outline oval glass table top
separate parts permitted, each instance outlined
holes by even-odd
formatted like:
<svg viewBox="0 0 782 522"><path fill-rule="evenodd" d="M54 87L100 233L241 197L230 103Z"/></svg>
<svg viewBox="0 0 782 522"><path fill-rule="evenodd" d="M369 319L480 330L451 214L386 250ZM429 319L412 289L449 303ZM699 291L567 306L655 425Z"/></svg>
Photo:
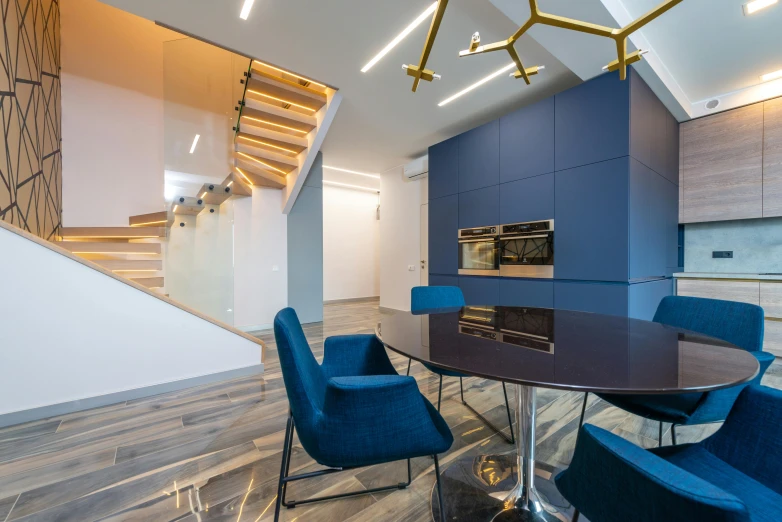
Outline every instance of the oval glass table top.
<svg viewBox="0 0 782 522"><path fill-rule="evenodd" d="M753 355L724 341L653 322L607 315L542 308L490 306L468 306L463 308L435 309L420 313L400 312L384 317L376 328L377 337L390 349L418 361L467 374L511 383L560 389L611 393L660 394L688 391L709 391L748 382L757 374L760 366Z"/></svg>

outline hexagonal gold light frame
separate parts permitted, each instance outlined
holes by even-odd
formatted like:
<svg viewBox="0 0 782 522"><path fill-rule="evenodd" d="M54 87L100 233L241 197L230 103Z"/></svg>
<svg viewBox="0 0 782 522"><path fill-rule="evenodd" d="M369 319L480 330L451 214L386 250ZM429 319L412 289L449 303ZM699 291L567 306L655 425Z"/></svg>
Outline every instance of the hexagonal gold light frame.
<svg viewBox="0 0 782 522"><path fill-rule="evenodd" d="M512 74L515 78L523 78L526 84L531 84L529 76L537 73L540 66L525 68L514 46L516 41L532 27L537 24L552 26L614 39L617 50L617 59L608 64L604 69L611 71L619 70L621 80L626 79L626 66L641 60L643 51L640 50L627 54L627 38L634 32L652 21L684 0L667 0L624 27L618 29L541 12L538 7L537 0L529 0L531 14L529 19L510 37L506 40L479 46L479 37L474 36L469 49L459 52L460 57L470 56L502 50L506 50L517 66L517 71ZM419 66L406 66L408 75L415 77L413 88L414 93L421 79L431 81L436 77L435 72L424 69L430 53L446 7L448 0L440 0L425 43Z"/></svg>

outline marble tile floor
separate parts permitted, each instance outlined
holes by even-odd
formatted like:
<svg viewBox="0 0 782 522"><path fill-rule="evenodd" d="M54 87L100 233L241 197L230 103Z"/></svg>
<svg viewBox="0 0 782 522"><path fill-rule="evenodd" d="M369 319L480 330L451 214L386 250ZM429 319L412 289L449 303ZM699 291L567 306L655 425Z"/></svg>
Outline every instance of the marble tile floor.
<svg viewBox="0 0 782 522"><path fill-rule="evenodd" d="M262 522L272 519L287 411L287 403L272 332L257 333L269 344L265 375L226 381L16 426L0 429L0 521L105 521ZM283 510L281 519L290 522L350 521L431 521L429 501L434 477L433 461L428 457L413 460L413 484L406 489ZM537 459L555 467L567 466L573 450L583 394L542 389L538 390ZM440 460L443 467L463 456L509 452L512 447L483 425L459 401L458 378L444 378L442 413L454 432L455 444ZM402 461L295 483L289 489L289 500L366 489L404 480L406 469ZM317 357L321 357L324 338L336 334L371 333L381 313L376 300L325 305L325 321L304 328ZM656 445L658 425L625 413L592 396L586 414L587 420L645 447ZM465 380L465 394L471 405L500 427L507 425L500 384L472 377ZM439 378L415 362L411 372L430 401L436 403ZM717 429L718 425L678 428L680 442L698 441ZM319 469L295 441L291 472L299 472ZM782 363L775 362L763 383L782 389ZM401 374L406 370L407 359L391 353L392 360Z"/></svg>

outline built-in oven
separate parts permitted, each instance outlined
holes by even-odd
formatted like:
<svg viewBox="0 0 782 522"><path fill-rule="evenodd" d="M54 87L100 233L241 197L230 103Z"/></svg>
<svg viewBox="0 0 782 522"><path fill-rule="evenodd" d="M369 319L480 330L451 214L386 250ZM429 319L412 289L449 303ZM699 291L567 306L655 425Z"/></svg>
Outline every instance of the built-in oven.
<svg viewBox="0 0 782 522"><path fill-rule="evenodd" d="M554 220L530 222L502 225L499 238L500 251L499 266L499 275L505 277L548 278L553 278L554 272Z"/></svg>
<svg viewBox="0 0 782 522"><path fill-rule="evenodd" d="M458 235L458 274L463 275L500 276L498 225L466 229L460 229Z"/></svg>

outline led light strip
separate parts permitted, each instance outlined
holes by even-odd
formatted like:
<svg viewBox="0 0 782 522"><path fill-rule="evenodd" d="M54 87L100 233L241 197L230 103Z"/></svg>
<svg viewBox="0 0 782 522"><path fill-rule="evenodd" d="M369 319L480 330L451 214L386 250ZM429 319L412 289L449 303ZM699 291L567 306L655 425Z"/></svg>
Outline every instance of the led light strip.
<svg viewBox="0 0 782 522"><path fill-rule="evenodd" d="M360 72L364 73L368 71L417 27L427 19L436 9L438 5L438 2L434 2L410 24L400 33L385 47L362 68Z"/></svg>
<svg viewBox="0 0 782 522"><path fill-rule="evenodd" d="M317 82L305 77L296 74L265 63L258 60L253 60L254 62L259 64L263 66L277 71L300 79L310 83L325 88L329 88L325 85Z"/></svg>
<svg viewBox="0 0 782 522"><path fill-rule="evenodd" d="M316 112L316 109L306 106L287 100L273 96L251 89L247 89L247 92L260 96L284 103L290 105L301 108L308 111Z"/></svg>
<svg viewBox="0 0 782 522"><path fill-rule="evenodd" d="M241 139L259 144L277 149L292 153L293 154L298 154L296 151L279 146L259 140L253 139L243 136L238 136L239 139Z"/></svg>
<svg viewBox="0 0 782 522"><path fill-rule="evenodd" d="M254 157L241 152L236 152L240 155L245 157L250 160L260 164L267 168L278 172L283 175L287 175L287 172L266 163Z"/></svg>
<svg viewBox="0 0 782 522"><path fill-rule="evenodd" d="M254 185L241 169L239 167L235 167L235 169L242 177L246 182L252 186L254 186Z"/></svg>
<svg viewBox="0 0 782 522"><path fill-rule="evenodd" d="M370 174L341 168L330 166L324 165L322 168L336 171L359 175L376 179L380 179L380 176L375 174Z"/></svg>
<svg viewBox="0 0 782 522"><path fill-rule="evenodd" d="M348 184L331 181L323 180L322 183L326 184L331 185L350 188L355 189L369 191L379 193L380 189Z"/></svg>
<svg viewBox="0 0 782 522"><path fill-rule="evenodd" d="M251 120L270 125L287 129L296 132L303 134L306 134L310 131L306 131L298 129L284 125L275 123L269 121L256 118L245 115L241 117Z"/></svg>
<svg viewBox="0 0 782 522"><path fill-rule="evenodd" d="M200 135L198 134L196 134L192 143L189 153L192 154L193 154L195 150L200 137Z"/></svg>
<svg viewBox="0 0 782 522"><path fill-rule="evenodd" d="M778 70L773 72L762 75L760 78L763 82L765 82L780 78L782 78L782 70Z"/></svg>
<svg viewBox="0 0 782 522"><path fill-rule="evenodd" d="M437 105L441 107L479 87L491 80L516 67L515 61L489 75L452 96L442 101Z"/></svg>
<svg viewBox="0 0 782 522"><path fill-rule="evenodd" d="M160 221L156 221L143 223L139 223L130 225L130 227L138 227L151 225L158 224L167 223L167 220L162 220Z"/></svg>
<svg viewBox="0 0 782 522"><path fill-rule="evenodd" d="M755 13L763 9L771 6L778 3L778 0L754 0L743 5L743 8L745 15L750 15Z"/></svg>

